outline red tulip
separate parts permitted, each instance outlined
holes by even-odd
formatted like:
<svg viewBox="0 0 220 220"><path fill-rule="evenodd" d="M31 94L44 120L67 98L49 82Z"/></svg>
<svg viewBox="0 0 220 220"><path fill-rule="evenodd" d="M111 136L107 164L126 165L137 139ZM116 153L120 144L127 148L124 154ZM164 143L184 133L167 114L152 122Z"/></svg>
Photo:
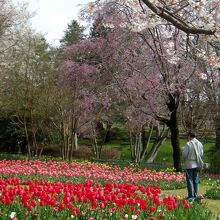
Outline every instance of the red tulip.
<svg viewBox="0 0 220 220"><path fill-rule="evenodd" d="M188 204L184 204L184 208L187 209L191 208L190 207L190 205Z"/></svg>
<svg viewBox="0 0 220 220"><path fill-rule="evenodd" d="M157 209L153 206L150 206L149 208L151 213L152 212L153 212Z"/></svg>

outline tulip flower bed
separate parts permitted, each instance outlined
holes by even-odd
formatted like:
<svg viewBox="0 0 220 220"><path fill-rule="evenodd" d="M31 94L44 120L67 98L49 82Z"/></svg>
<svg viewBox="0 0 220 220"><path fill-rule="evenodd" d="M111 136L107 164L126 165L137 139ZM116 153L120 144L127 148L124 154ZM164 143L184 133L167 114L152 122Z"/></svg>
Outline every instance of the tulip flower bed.
<svg viewBox="0 0 220 220"><path fill-rule="evenodd" d="M27 180L23 182L18 178L10 178L6 179L0 179L0 220L13 219L13 220L26 219L47 219L85 219L89 220L98 219L155 219L192 219L193 215L195 219L206 220L211 218L211 214L205 209L193 204L189 204L186 200L181 200L177 197L167 196L162 197L160 188L158 186L154 187L150 186L144 186L126 183L122 184L116 183L106 183L103 187L100 183L95 183L91 180L87 181L82 184L76 184L73 182L68 182L64 183L58 182L51 183L45 180L41 181L37 179L33 180Z"/></svg>
<svg viewBox="0 0 220 220"><path fill-rule="evenodd" d="M197 219L202 220L211 219L211 215L204 205L194 203L190 204L185 200L181 200L177 197L168 195L164 196L161 193L161 189L167 189L185 187L185 178L183 174L171 172L158 172L147 169L142 169L132 166L122 168L99 163L81 162L74 162L70 163L49 161L47 162L36 160L25 161L17 160L2 160L0 163L0 220L46 219L44 220L61 219L65 220L72 219L84 219L88 220L109 219L152 219Z"/></svg>
<svg viewBox="0 0 220 220"><path fill-rule="evenodd" d="M181 188L185 187L185 179L184 174L180 173L170 172L158 172L148 169L141 169L133 166L122 168L116 166L112 166L104 164L97 163L83 162L74 162L70 163L50 161L48 162L36 160L25 161L17 160L2 160L0 163L0 176L4 178L11 177L19 177L22 181L37 178L40 180L46 179L52 181L57 181L64 182L73 180L78 183L82 183L88 180L93 180L99 183L105 184L106 182L127 183L135 183L141 185L145 185L149 184L154 185L159 185L163 189L172 189Z"/></svg>

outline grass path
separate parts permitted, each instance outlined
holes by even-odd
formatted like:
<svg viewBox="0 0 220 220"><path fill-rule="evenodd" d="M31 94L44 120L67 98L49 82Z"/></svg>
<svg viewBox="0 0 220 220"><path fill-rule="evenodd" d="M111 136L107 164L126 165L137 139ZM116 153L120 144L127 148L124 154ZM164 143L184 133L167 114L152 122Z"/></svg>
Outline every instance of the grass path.
<svg viewBox="0 0 220 220"><path fill-rule="evenodd" d="M215 216L220 215L220 200L217 200L207 199L206 198L202 200L202 202L207 204L207 206ZM181 197L182 198L188 197L187 196L187 189L177 189L175 190L164 190L163 189L162 194L175 195L177 195ZM202 185L200 187L199 195L200 194L204 195L206 191L209 187L210 186L206 186Z"/></svg>

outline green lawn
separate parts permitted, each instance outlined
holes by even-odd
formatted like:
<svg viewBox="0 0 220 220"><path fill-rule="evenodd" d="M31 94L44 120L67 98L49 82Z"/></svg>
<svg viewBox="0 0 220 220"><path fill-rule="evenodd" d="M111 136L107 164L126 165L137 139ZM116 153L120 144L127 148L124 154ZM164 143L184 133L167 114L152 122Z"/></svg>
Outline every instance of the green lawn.
<svg viewBox="0 0 220 220"><path fill-rule="evenodd" d="M129 140L125 138L125 134L123 139L114 139L110 142L105 144L102 149L107 148L114 148L118 150L120 155L120 159L123 161L131 161L131 155L129 143ZM173 163L172 152L172 147L170 139L167 139L162 145L158 154L155 160L155 162L165 163L169 163L171 164ZM214 139L210 139L206 141L206 142L202 140L204 144L204 161L208 163L209 161L207 156L209 151L210 147L214 145ZM0 154L0 159L26 159L26 156L24 156L20 154L17 155L7 154L6 153L1 156ZM82 139L84 140L80 140L79 145L80 146L91 146L91 142L87 139ZM182 138L180 140L180 144L181 148L183 148L187 141L186 139Z"/></svg>
<svg viewBox="0 0 220 220"><path fill-rule="evenodd" d="M173 162L172 157L172 147L170 139L167 139L162 145L160 150L156 158L156 161L163 162L168 162L172 163ZM207 156L210 149L214 144L214 143L213 139L211 139L206 142L207 143L203 142L204 148L204 156L203 158L205 162L208 162L208 158ZM180 139L180 144L181 148L185 148L184 147L187 141L186 139Z"/></svg>
<svg viewBox="0 0 220 220"><path fill-rule="evenodd" d="M167 139L162 145L158 154L155 160L155 162L160 162L171 163L173 162L172 153L172 147L170 139ZM106 144L105 147L112 147L118 149L121 153L121 160L130 160L130 156L131 156L130 150L129 141L123 140L114 140L109 143ZM214 141L215 140L211 139L206 142L203 142L204 146L204 160L205 162L209 162L207 157L209 149L214 145ZM183 138L181 139L180 140L180 145L182 149L185 145L187 141L187 140Z"/></svg>

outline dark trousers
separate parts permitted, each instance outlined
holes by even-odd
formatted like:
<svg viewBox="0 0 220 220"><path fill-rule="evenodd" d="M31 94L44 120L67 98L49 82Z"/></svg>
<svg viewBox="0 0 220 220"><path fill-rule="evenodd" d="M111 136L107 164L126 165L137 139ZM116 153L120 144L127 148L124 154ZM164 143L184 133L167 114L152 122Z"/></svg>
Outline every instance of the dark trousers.
<svg viewBox="0 0 220 220"><path fill-rule="evenodd" d="M188 198L195 198L199 195L198 194L200 179L200 173L198 169L196 168L192 168L194 169L186 169L186 177L188 193Z"/></svg>

